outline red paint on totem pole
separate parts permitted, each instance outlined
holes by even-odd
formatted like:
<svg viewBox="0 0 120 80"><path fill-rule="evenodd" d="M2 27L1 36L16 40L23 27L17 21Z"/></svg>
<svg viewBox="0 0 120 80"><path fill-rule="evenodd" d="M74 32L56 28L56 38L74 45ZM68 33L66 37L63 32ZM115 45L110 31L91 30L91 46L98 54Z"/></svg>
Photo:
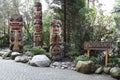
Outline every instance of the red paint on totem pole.
<svg viewBox="0 0 120 80"><path fill-rule="evenodd" d="M59 31L59 29L54 28L53 31L53 33L58 33Z"/></svg>
<svg viewBox="0 0 120 80"><path fill-rule="evenodd" d="M22 24L23 23L17 22L12 22L10 23L11 29L16 30L17 28L17 30L21 28Z"/></svg>

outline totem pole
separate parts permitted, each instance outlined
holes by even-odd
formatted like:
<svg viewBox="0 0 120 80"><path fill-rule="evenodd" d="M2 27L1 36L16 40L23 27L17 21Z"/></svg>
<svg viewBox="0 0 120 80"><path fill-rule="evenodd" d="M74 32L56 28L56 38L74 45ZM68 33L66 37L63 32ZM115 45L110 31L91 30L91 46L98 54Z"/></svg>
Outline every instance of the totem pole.
<svg viewBox="0 0 120 80"><path fill-rule="evenodd" d="M42 36L43 38L42 25L42 10L41 3L37 2L35 2L34 9L34 30L33 37L34 41L33 39L34 43L34 47L37 46L42 46L43 42L42 38L43 40Z"/></svg>
<svg viewBox="0 0 120 80"><path fill-rule="evenodd" d="M54 20L51 22L50 33L50 49L51 57L55 60L59 60L61 58L62 54L62 43L61 45L62 41L61 34L62 31L61 30L62 22L59 20Z"/></svg>
<svg viewBox="0 0 120 80"><path fill-rule="evenodd" d="M23 46L22 33L23 20L21 15L17 14L13 14L10 19L10 50L15 51L21 52L23 50Z"/></svg>

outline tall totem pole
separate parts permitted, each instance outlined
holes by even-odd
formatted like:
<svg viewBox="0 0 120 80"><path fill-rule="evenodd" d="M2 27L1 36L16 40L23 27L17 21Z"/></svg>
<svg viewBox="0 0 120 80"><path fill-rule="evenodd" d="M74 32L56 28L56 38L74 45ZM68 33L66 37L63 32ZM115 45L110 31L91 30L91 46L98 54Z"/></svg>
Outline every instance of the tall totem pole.
<svg viewBox="0 0 120 80"><path fill-rule="evenodd" d="M37 46L42 46L43 42L43 38L42 25L42 10L41 3L37 2L35 2L34 7L34 31L33 35L34 39L33 37L34 41L34 47Z"/></svg>
<svg viewBox="0 0 120 80"><path fill-rule="evenodd" d="M23 20L21 15L17 14L13 14L10 19L10 50L15 51L21 52L23 50L23 46L22 33Z"/></svg>
<svg viewBox="0 0 120 80"><path fill-rule="evenodd" d="M50 49L51 57L55 60L60 60L62 55L62 39L61 35L62 29L61 31L62 22L59 20L54 20L51 22L50 33Z"/></svg>

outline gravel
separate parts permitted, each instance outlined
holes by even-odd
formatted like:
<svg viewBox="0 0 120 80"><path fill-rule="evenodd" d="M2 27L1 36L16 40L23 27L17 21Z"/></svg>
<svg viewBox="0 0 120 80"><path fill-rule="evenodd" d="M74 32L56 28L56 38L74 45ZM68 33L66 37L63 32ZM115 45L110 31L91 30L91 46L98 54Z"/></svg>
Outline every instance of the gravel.
<svg viewBox="0 0 120 80"><path fill-rule="evenodd" d="M90 74L89 75L87 74L78 73L78 72L70 70L65 69L63 70L64 69L59 69L47 67L34 67L27 64L19 63L16 62L12 60L4 60L0 58L0 80L117 80L108 75L104 75Z"/></svg>

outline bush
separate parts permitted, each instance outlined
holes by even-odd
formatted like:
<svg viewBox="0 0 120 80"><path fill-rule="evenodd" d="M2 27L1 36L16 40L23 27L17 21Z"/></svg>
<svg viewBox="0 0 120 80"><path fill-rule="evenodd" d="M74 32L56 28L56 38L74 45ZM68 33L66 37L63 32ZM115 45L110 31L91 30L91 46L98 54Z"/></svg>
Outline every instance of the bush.
<svg viewBox="0 0 120 80"><path fill-rule="evenodd" d="M30 51L32 47L31 45L24 45L23 49L26 51Z"/></svg>
<svg viewBox="0 0 120 80"><path fill-rule="evenodd" d="M94 62L95 64L97 62L95 58L96 57L91 56L93 57L90 57L86 54L79 56L75 58L74 62L77 63L79 61L86 61L90 60Z"/></svg>
<svg viewBox="0 0 120 80"><path fill-rule="evenodd" d="M109 55L109 64L111 64L111 66L119 66L120 68L120 55L116 53L112 53L114 54Z"/></svg>
<svg viewBox="0 0 120 80"><path fill-rule="evenodd" d="M42 48L39 46L35 47L32 47L30 51L33 53L35 54L33 55L45 54L46 56L46 51Z"/></svg>
<svg viewBox="0 0 120 80"><path fill-rule="evenodd" d="M75 49L74 49L68 53L69 57L74 60L75 58L75 57L79 56L79 52Z"/></svg>

